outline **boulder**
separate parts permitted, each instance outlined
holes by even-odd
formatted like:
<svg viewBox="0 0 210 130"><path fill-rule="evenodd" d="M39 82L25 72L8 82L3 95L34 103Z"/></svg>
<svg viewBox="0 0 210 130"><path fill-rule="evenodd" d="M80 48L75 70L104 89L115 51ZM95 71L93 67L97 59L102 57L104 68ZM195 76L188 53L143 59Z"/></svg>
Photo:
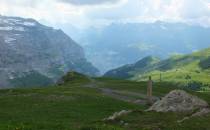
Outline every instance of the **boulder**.
<svg viewBox="0 0 210 130"><path fill-rule="evenodd" d="M201 99L186 92L182 90L174 90L172 91L160 100L154 103L147 111L165 112L193 112L197 110L201 110L208 107L209 106L207 102Z"/></svg>

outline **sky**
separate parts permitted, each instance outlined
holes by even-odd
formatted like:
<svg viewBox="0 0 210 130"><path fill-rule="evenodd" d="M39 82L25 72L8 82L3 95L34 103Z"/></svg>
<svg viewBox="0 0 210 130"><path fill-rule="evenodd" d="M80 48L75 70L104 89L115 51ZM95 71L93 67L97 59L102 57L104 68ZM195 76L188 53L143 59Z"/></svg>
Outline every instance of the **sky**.
<svg viewBox="0 0 210 130"><path fill-rule="evenodd" d="M124 23L131 22L153 22L157 21L174 22L182 22L190 24L197 24L203 26L210 27L210 0L0 0L0 14L8 16L18 16L28 18L33 18L45 24L56 27L58 24L71 25L81 28L85 28L91 26L101 26L109 24L113 22L120 22Z"/></svg>

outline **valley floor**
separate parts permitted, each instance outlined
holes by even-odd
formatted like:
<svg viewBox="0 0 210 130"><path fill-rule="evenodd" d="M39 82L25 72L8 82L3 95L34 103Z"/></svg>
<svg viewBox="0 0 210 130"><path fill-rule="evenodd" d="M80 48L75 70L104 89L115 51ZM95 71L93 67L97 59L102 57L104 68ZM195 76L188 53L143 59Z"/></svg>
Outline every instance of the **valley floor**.
<svg viewBox="0 0 210 130"><path fill-rule="evenodd" d="M173 129L188 130L206 130L210 129L210 114L203 117L192 118L181 123L177 122L190 114L182 113L179 114L171 113L143 112L149 107L146 103L146 82L134 82L130 81L101 78L91 80L90 82L85 81L68 83L60 86L54 86L43 88L29 88L0 90L0 129L3 130L142 130L140 129L149 130L169 130ZM162 97L173 89L177 89L175 86L168 83L154 83L154 100ZM121 117L115 121L111 122L104 122L103 119L110 116L115 112L118 112L122 110L135 110L135 111L127 115ZM194 95L196 95L210 103L210 92L201 93L188 91Z"/></svg>

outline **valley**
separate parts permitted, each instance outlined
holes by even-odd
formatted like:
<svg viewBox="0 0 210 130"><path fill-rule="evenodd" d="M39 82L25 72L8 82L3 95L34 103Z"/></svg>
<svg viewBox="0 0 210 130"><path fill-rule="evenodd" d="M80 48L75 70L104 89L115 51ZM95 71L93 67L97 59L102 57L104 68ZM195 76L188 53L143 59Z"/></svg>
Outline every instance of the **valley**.
<svg viewBox="0 0 210 130"><path fill-rule="evenodd" d="M47 0L40 1L36 0L0 0L0 130L210 130L210 36L210 2L206 0L193 1L189 0L169 0L165 1L161 0L156 1L150 0Z"/></svg>
<svg viewBox="0 0 210 130"><path fill-rule="evenodd" d="M210 68L209 64L210 50L209 48L198 51L185 55L177 54L165 59L152 56L147 56L133 64L129 64L106 72L103 76L98 76L100 71L91 64L86 58L83 48L81 47L63 32L43 25L32 19L25 19L21 18L0 16L0 20L3 20L0 30L0 41L1 47L0 58L0 89L0 130L135 130L139 129L146 130L166 130L175 128L180 130L193 129L210 129L209 123L210 119L209 107L205 108L192 108L192 111L173 112L169 111L165 112L147 111L153 105L160 101L169 93L174 90L178 91L183 90L202 99L208 104L210 103ZM151 101L148 101L147 89L149 76L152 77L153 84ZM171 104L179 102L180 104L185 103L191 104L191 99L175 99ZM175 108L169 104L166 108ZM127 64L127 61L122 62Z"/></svg>
<svg viewBox="0 0 210 130"><path fill-rule="evenodd" d="M143 58L149 56L154 56L158 57L163 60L177 54L189 54L209 47L209 41L210 29L201 26L195 25L191 25L184 23L173 23L161 21L155 21L157 22L145 23L137 23L113 23L106 26L100 27L90 27L86 29L76 29L77 33L76 34L74 29L68 29L64 28L64 31L68 34L81 45L84 49L86 53L88 59L100 70L102 74L110 70L126 64L130 64L134 63Z"/></svg>

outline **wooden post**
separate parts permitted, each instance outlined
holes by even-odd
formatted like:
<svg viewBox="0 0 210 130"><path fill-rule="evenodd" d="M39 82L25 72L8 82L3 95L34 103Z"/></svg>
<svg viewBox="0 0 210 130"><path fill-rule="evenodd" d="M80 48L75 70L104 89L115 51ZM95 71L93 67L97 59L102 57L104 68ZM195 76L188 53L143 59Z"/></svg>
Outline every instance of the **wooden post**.
<svg viewBox="0 0 210 130"><path fill-rule="evenodd" d="M160 73L160 82L162 82L162 73Z"/></svg>
<svg viewBox="0 0 210 130"><path fill-rule="evenodd" d="M152 103L152 86L153 84L151 76L149 76L148 84L147 88L147 92L148 102L151 103Z"/></svg>

